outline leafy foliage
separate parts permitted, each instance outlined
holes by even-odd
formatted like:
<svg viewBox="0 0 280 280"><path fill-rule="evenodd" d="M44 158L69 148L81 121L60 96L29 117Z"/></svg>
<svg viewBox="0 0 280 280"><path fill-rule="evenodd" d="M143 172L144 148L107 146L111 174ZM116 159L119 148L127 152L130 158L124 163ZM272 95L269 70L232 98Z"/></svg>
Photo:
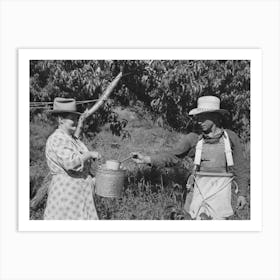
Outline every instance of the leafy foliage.
<svg viewBox="0 0 280 280"><path fill-rule="evenodd" d="M30 102L52 102L55 97L75 98L77 101L92 100L97 100L113 78L112 74L116 72L110 70L115 69L113 61L93 61L73 60L55 61L48 60L44 61L30 61ZM111 123L112 131L117 134L120 135L126 124L124 120L119 120L117 115L112 110L112 101L108 100L92 117L88 119L85 127L85 131L90 131L93 136L98 131L101 126L108 122ZM42 110L38 110L36 107L31 110L31 119L39 113L46 119L45 113L41 114ZM78 109L82 112L88 107L92 106L92 103L88 104L80 104Z"/></svg>
<svg viewBox="0 0 280 280"><path fill-rule="evenodd" d="M185 132L194 129L195 123L187 114L195 106L199 96L208 95L218 96L221 100L221 106L231 112L231 118L226 120L224 125L236 131L244 142L248 142L250 138L250 61L244 60L153 60L149 61L141 60L118 61L108 60L99 60L95 61L79 60L49 61L30 61L30 101L52 101L56 96L73 97L77 100L84 100L97 99L120 70L124 68L124 76L115 91L111 100L88 121L89 131L97 131L99 127L109 122L113 132L120 135L126 125L125 121L119 120L117 114L113 112L113 107L118 104L124 106L138 106L140 111L144 108L149 112L158 125L167 126L181 132ZM80 111L85 110L87 105L81 105Z"/></svg>

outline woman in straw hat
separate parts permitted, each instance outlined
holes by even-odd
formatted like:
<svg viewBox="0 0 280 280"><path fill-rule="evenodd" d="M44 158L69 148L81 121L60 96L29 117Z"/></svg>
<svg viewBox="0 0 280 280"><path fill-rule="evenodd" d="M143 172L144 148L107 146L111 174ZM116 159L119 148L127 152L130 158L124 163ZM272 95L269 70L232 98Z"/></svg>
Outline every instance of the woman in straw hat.
<svg viewBox="0 0 280 280"><path fill-rule="evenodd" d="M80 140L74 136L76 129L80 130L84 120L76 110L76 100L67 98L55 98L52 113L58 119L58 127L52 135L48 139L46 145L46 155L47 163L52 175L52 180L49 187L47 203L44 215L44 219L59 220L98 219L93 197L93 179L90 174L90 160L100 158L99 152L89 151L85 145Z"/></svg>
<svg viewBox="0 0 280 280"><path fill-rule="evenodd" d="M184 206L185 211L190 214L193 219L203 219L206 217L210 219L224 219L234 214L231 204L231 188L233 181L238 185L238 191L237 208L242 209L246 204L245 196L248 185L248 167L243 156L241 144L239 138L233 131L222 128L222 119L229 112L220 108L220 99L214 96L203 96L198 99L198 106L189 112L189 115L197 116L198 122L201 126L202 134L193 133L187 134L178 148L170 152L163 153L147 156L140 153L133 153L135 163L145 163L157 166L162 166L162 164L169 166L178 162L178 158L187 155L194 158L194 169L188 181L187 186L190 190Z"/></svg>

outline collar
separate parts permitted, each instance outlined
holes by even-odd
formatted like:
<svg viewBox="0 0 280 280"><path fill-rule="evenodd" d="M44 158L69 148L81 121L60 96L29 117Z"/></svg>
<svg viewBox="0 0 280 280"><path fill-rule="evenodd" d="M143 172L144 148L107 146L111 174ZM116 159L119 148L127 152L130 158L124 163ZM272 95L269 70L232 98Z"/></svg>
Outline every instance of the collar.
<svg viewBox="0 0 280 280"><path fill-rule="evenodd" d="M199 140L203 139L205 143L215 143L219 142L220 138L225 135L224 133L224 129L221 129L221 131L215 135L214 136L210 136L207 134L202 133L199 137Z"/></svg>
<svg viewBox="0 0 280 280"><path fill-rule="evenodd" d="M78 138L73 135L71 135L67 133L62 129L58 127L57 130L57 131L61 133L67 137L71 138L72 139L77 140Z"/></svg>

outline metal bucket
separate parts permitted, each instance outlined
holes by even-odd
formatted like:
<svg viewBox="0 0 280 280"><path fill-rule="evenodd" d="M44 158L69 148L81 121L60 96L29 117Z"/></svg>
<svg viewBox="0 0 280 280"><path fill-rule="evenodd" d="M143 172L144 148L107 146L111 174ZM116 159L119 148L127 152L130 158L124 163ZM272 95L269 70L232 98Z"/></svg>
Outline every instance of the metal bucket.
<svg viewBox="0 0 280 280"><path fill-rule="evenodd" d="M104 197L121 197L123 192L124 181L125 177L125 171L120 169L118 170L112 170L101 168L100 167L96 173L96 182L95 191L97 195Z"/></svg>

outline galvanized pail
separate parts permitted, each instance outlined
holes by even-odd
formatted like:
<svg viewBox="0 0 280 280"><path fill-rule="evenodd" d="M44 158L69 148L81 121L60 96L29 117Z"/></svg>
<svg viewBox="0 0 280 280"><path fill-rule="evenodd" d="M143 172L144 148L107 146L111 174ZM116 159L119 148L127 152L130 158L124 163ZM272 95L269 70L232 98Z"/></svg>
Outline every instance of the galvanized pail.
<svg viewBox="0 0 280 280"><path fill-rule="evenodd" d="M96 182L95 191L97 195L104 197L121 197L123 192L124 181L125 177L125 171L120 169L118 170L112 170L101 168L100 167L96 173Z"/></svg>

